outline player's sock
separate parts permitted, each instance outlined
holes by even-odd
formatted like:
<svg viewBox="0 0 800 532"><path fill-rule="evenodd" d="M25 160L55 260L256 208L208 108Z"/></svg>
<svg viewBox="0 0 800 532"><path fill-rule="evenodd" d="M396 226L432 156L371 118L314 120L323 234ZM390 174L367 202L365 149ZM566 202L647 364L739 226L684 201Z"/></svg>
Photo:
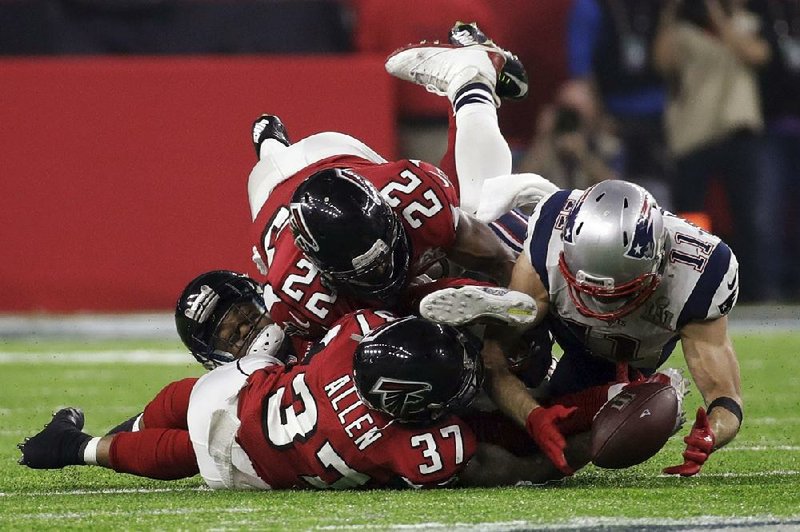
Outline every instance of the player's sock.
<svg viewBox="0 0 800 532"><path fill-rule="evenodd" d="M150 429L146 428L138 432L122 432L115 435L109 450L109 460L112 470L162 480L172 480L191 477L199 473L196 456L187 430L173 429Z"/></svg>
<svg viewBox="0 0 800 532"><path fill-rule="evenodd" d="M86 444L83 451L83 460L86 465L98 465L97 456L97 448L99 443L101 439L100 437L92 437Z"/></svg>
<svg viewBox="0 0 800 532"><path fill-rule="evenodd" d="M499 128L497 110L493 102L489 86L477 82L468 84L460 89L453 100L455 112L456 135L455 140L455 164L459 183L462 209L471 214L476 214L479 205L482 186L485 179L500 175L511 174L512 162L511 151Z"/></svg>
<svg viewBox="0 0 800 532"><path fill-rule="evenodd" d="M457 91L452 103L456 114L463 106L471 104L485 104L490 105L495 110L492 88L488 85L479 81L475 81L466 84ZM494 114L496 115L496 110Z"/></svg>

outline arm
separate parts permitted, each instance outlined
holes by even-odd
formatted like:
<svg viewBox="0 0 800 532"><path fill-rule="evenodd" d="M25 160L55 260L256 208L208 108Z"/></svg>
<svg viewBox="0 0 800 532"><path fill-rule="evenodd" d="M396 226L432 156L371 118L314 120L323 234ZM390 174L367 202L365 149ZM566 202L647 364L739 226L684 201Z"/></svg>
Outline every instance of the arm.
<svg viewBox="0 0 800 532"><path fill-rule="evenodd" d="M531 411L540 406L532 397L523 383L511 372L505 355L515 349L519 338L525 330L505 325L489 325L485 330L483 357L487 387L490 395L498 408L523 428ZM532 265L526 251L518 257L513 269L509 288L530 295L536 301L538 312L531 326L541 324L549 309L549 293Z"/></svg>
<svg viewBox="0 0 800 532"><path fill-rule="evenodd" d="M662 75L666 76L674 71L677 65L677 53L675 39L675 24L677 15L678 1L672 0L665 5L661 13L658 30L654 39L652 57L654 66Z"/></svg>
<svg viewBox="0 0 800 532"><path fill-rule="evenodd" d="M760 66L765 64L769 61L771 53L767 42L754 33L738 31L734 25L733 18L727 15L720 4L719 0L705 0L712 26L717 34L726 46L731 49L738 58L745 63L754 66Z"/></svg>
<svg viewBox="0 0 800 532"><path fill-rule="evenodd" d="M507 359L507 353L516 348L520 336L523 330L507 326L487 326L484 336L484 347L482 354L485 370L485 382L488 393L499 409L517 424L525 428L531 437L542 451L563 474L571 474L573 470L568 463L564 453L566 445L566 441L557 428L557 422L569 417L576 409L557 405L545 409L535 400L521 380L511 372ZM533 323L537 324L541 322L549 307L548 293L541 280L534 270L526 253L522 252L515 265L510 286L533 297L537 302L542 304Z"/></svg>
<svg viewBox="0 0 800 532"><path fill-rule="evenodd" d="M469 487L489 487L514 485L521 482L536 484L543 484L549 481L561 479L564 475L553 464L547 457L539 453L529 456L520 457L513 454L500 446L488 443L479 443L476 453L459 475L459 485ZM589 462L590 436L588 432L570 438L566 452L567 460L572 468L577 469Z"/></svg>
<svg viewBox="0 0 800 532"><path fill-rule="evenodd" d="M499 285L504 286L508 283L514 263L512 252L507 248L485 223L481 222L476 218L459 210L459 216L455 242L448 252L448 258L465 268L483 273L493 278Z"/></svg>
<svg viewBox="0 0 800 532"><path fill-rule="evenodd" d="M727 331L727 317L723 316L715 320L689 323L681 329L681 338L684 354L689 370L696 385L707 405L719 397L728 397L742 405L739 365ZM714 408L709 414L709 424L715 436L715 448L719 448L730 442L736 435L740 427L737 417L725 408Z"/></svg>

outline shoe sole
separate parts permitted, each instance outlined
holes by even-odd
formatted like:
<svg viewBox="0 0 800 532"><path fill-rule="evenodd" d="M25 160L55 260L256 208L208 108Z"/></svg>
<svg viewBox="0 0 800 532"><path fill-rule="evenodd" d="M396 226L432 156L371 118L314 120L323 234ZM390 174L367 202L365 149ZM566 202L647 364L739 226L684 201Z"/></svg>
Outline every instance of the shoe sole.
<svg viewBox="0 0 800 532"><path fill-rule="evenodd" d="M465 325L478 321L501 322L516 326L527 325L533 322L537 314L537 307L533 298L523 293L501 288L466 286L466 287L442 289L427 295L420 301L420 314L426 319L452 325Z"/></svg>
<svg viewBox="0 0 800 532"><path fill-rule="evenodd" d="M445 53L451 50L479 50L487 53L497 76L507 60L500 50L495 47L481 44L471 45L467 47L457 46L448 44L428 43L423 42L407 45L396 50L389 55L385 63L385 68L388 73L403 80L419 84L412 72L416 69L408 63L421 64L431 60L434 55L409 54L407 52L423 49L437 49L441 53ZM402 70L406 71L408 75L401 75Z"/></svg>

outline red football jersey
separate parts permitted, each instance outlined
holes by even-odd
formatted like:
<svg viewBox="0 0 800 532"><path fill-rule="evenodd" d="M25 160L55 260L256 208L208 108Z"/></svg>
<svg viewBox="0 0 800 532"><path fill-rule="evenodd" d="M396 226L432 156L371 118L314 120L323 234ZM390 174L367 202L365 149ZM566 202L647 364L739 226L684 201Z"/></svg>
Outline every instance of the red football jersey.
<svg viewBox="0 0 800 532"><path fill-rule="evenodd" d="M435 166L422 162L406 160L378 164L353 156L334 156L310 165L285 180L275 187L257 214L253 225L256 249L266 272L264 281L264 298L271 317L278 323L285 326L287 333L317 339L337 320L344 315L369 305L345 295L337 293L323 284L318 271L295 244L289 223L288 205L297 186L313 173L330 168L350 168L375 185L397 213L409 238L412 256L410 278L420 274L442 257L455 241L457 216L455 208L459 206L457 192L446 176Z"/></svg>
<svg viewBox="0 0 800 532"><path fill-rule="evenodd" d="M393 422L392 418L364 405L356 392L353 373L353 357L359 341L368 331L391 318L382 312L362 311L347 316L334 325L321 342L322 348L308 363L287 368L268 368L252 374L239 397L239 417L241 421L237 441L247 453L258 475L273 488L368 488L397 486L432 487L448 485L475 453L477 442L471 430L458 416L450 415L432 425L422 426Z"/></svg>

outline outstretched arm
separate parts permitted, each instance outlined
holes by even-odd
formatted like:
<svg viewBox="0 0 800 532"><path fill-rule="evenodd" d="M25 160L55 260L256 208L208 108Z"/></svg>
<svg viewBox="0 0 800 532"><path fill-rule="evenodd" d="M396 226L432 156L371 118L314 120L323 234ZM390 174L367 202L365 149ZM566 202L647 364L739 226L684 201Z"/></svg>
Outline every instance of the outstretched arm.
<svg viewBox="0 0 800 532"><path fill-rule="evenodd" d="M687 324L681 331L682 346L690 373L707 406L711 404L717 399L724 397L731 399L741 407L742 405L739 365L727 331L727 317L723 316L714 320ZM709 424L715 436L715 448L722 447L735 437L740 427L739 418L728 409L718 406L709 412Z"/></svg>
<svg viewBox="0 0 800 532"><path fill-rule="evenodd" d="M468 487L489 487L514 485L521 482L540 484L563 478L564 474L556 468L546 456L538 453L530 456L520 457L513 454L502 447L488 443L480 443L475 454L459 476L459 484ZM582 434L571 437L568 442L566 452L567 461L573 469L577 469L589 463L590 433L586 432Z"/></svg>
<svg viewBox="0 0 800 532"><path fill-rule="evenodd" d="M731 441L738 432L742 416L739 368L737 360L727 332L727 317L723 316L713 320L691 323L685 326L681 331L682 344L687 364L694 380L706 404L706 408L699 407L690 434L683 439L687 446L683 453L684 463L663 469L665 473L692 476L698 473L713 451Z"/></svg>
<svg viewBox="0 0 800 532"><path fill-rule="evenodd" d="M525 426L528 417L532 410L540 406L533 398L523 383L511 372L506 358L519 348L519 339L525 330L507 325L491 325L485 328L483 358L485 367L488 390L495 404L509 417L521 426ZM527 253L523 252L518 258L514 266L509 288L530 295L537 303L537 314L531 326L540 324L549 310L549 295L547 290L532 265Z"/></svg>
<svg viewBox="0 0 800 532"><path fill-rule="evenodd" d="M502 286L506 286L511 278L511 273L514 266L514 258L512 253L491 230L488 225L471 215L459 210L459 216L455 242L447 254L449 258L464 268L486 274Z"/></svg>

